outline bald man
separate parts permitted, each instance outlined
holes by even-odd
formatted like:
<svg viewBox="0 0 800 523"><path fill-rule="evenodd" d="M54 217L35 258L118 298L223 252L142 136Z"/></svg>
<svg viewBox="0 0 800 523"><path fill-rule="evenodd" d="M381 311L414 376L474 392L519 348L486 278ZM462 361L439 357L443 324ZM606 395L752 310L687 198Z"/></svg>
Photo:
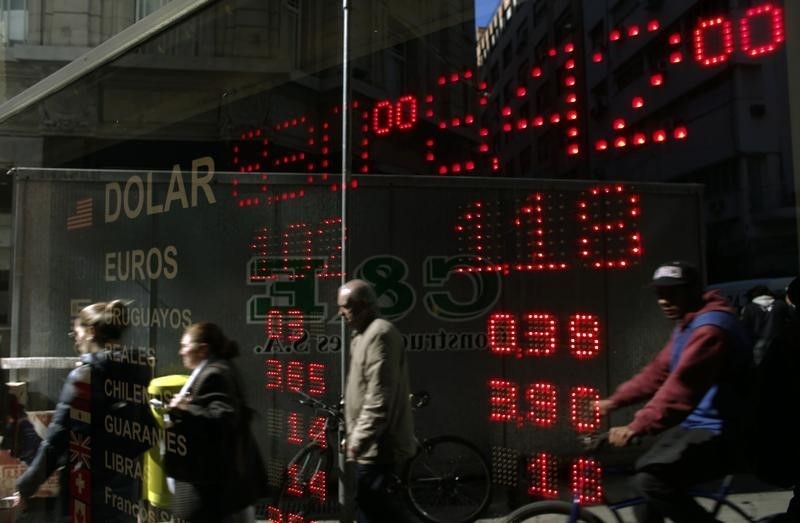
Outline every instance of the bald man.
<svg viewBox="0 0 800 523"><path fill-rule="evenodd" d="M379 317L377 298L371 286L363 280L350 280L339 289L337 300L340 314L353 332L350 349L350 363L345 394L346 450L348 460L356 463L356 482L357 522L362 523L378 523L407 521L401 502L387 490L392 474L414 454L413 422L409 400L408 360L404 350L402 336L392 323Z"/></svg>

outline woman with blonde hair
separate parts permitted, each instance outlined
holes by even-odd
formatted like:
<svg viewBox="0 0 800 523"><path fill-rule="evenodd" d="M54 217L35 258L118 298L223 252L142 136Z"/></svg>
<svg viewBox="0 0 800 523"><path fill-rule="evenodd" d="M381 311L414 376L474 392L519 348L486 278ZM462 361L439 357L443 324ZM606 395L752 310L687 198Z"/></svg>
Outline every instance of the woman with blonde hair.
<svg viewBox="0 0 800 523"><path fill-rule="evenodd" d="M79 355L79 365L70 372L63 387L45 438L41 443L30 466L16 482L19 497L24 500L34 495L43 482L59 467L63 466L60 478L61 515L68 521L70 506L88 501L92 521L115 522L137 521L136 515L121 510L105 500L111 495L131 501L130 506L139 507L141 479L109 469L104 462L105 452L111 452L133 462L150 446L149 442L132 438L123 431L106 431L104 424L110 418L113 426L138 424L140 435L155 424L142 396L139 403L105 392L105 382L127 383L129 388L141 387L145 391L152 374L153 361L143 349L120 345L119 340L126 327L126 304L121 300L91 304L80 311L69 334ZM76 480L90 478L91 494L80 500L70 498L70 476ZM71 441L81 443L73 453L70 448Z"/></svg>

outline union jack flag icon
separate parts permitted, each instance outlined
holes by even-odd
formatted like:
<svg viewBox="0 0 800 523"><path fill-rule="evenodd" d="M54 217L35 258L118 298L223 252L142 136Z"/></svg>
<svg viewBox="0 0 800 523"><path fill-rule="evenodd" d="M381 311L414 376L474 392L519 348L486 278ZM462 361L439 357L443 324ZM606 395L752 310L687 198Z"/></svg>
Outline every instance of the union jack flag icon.
<svg viewBox="0 0 800 523"><path fill-rule="evenodd" d="M86 468L91 470L91 441L89 435L84 435L79 432L74 431L70 431L70 463L75 464L80 464Z"/></svg>

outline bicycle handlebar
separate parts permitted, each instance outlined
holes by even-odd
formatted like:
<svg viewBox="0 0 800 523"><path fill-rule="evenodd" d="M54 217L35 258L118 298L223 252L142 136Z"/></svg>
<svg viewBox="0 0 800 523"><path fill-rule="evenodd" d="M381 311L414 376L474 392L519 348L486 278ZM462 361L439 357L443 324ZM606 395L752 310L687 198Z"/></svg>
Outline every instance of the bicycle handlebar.
<svg viewBox="0 0 800 523"><path fill-rule="evenodd" d="M600 449L609 444L608 443L609 432L607 431L597 433L587 434L579 436L579 441L585 450L590 451L595 451ZM637 435L632 437L628 443L628 446L636 446L642 443L642 437Z"/></svg>
<svg viewBox="0 0 800 523"><path fill-rule="evenodd" d="M313 397L300 389L295 392L302 397L298 402L309 407L325 411L330 415L334 417L341 417L342 413L342 408L341 404L337 406L330 405L319 399ZM430 402L430 395L425 390L409 394L409 401L414 410L427 406Z"/></svg>

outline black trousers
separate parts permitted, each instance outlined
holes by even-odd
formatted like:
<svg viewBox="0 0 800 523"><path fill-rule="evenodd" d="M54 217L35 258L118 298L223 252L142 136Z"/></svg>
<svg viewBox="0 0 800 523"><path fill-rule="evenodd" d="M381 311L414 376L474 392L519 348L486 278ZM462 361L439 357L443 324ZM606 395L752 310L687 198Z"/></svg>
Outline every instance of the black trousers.
<svg viewBox="0 0 800 523"><path fill-rule="evenodd" d="M399 492L390 488L393 482L393 476L395 469L394 464L368 464L356 463L356 522L361 523L406 523L410 520Z"/></svg>
<svg viewBox="0 0 800 523"><path fill-rule="evenodd" d="M647 502L636 509L636 515L638 523L662 523L667 516L676 523L708 523L718 521L697 503L687 491L691 486L722 477L737 470L732 447L727 438L713 431L697 429L687 429L679 426L666 431L647 452L637 460L634 482L636 488Z"/></svg>

